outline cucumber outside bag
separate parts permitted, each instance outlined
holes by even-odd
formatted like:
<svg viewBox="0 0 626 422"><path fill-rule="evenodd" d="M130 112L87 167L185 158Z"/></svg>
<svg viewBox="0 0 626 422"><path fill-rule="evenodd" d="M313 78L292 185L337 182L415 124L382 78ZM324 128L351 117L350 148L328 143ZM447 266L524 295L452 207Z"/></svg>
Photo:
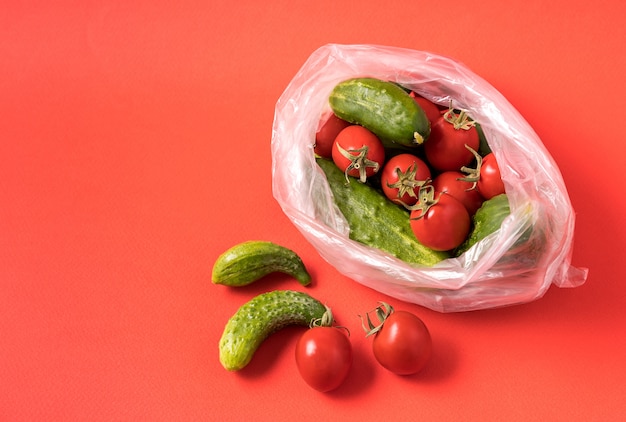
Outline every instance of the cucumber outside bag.
<svg viewBox="0 0 626 422"><path fill-rule="evenodd" d="M462 64L449 58L422 51L372 45L348 45L328 44L314 52L288 85L276 104L271 143L273 195L286 215L323 258L345 276L389 296L441 312L456 312L484 309L525 303L541 298L551 284L561 287L577 287L585 282L588 269L571 266L575 217L565 185L558 167L532 128L508 101L493 87ZM328 98L335 85L343 80L362 76L394 81L438 104L466 110L481 126L498 162L510 205L510 215L505 218L499 230L483 239L457 258L446 259L430 267L408 264L384 252L349 239L349 225L335 203L324 173L316 163L314 152L315 134L323 121L331 113Z"/></svg>

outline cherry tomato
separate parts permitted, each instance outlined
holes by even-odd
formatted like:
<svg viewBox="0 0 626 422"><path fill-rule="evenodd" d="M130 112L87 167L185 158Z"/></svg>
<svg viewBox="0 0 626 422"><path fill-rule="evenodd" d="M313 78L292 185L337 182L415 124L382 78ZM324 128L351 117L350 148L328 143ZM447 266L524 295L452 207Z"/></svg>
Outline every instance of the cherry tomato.
<svg viewBox="0 0 626 422"><path fill-rule="evenodd" d="M385 150L383 144L377 136L367 129L358 125L352 125L343 129L337 136L333 144L332 153L333 162L348 176L358 177L361 182L365 182L367 178L377 173L381 168L385 160Z"/></svg>
<svg viewBox="0 0 626 422"><path fill-rule="evenodd" d="M424 150L428 161L432 167L440 171L459 170L464 166L468 165L474 159L474 155L467 147L478 150L479 146L479 138L478 133L473 123L463 111L457 114L449 109L445 114L439 117L431 126L431 133L429 137L424 143Z"/></svg>
<svg viewBox="0 0 626 422"><path fill-rule="evenodd" d="M485 199L489 199L500 194L505 193L505 189L497 162L493 153L489 153L483 158L481 167L480 168L480 177L478 183L478 189L479 191Z"/></svg>
<svg viewBox="0 0 626 422"><path fill-rule="evenodd" d="M434 103L418 94L411 92L410 94L425 113L432 126L432 125L441 115L441 111L439 107Z"/></svg>
<svg viewBox="0 0 626 422"><path fill-rule="evenodd" d="M390 158L383 168L381 175L381 184L383 192L391 201L400 204L412 205L416 203L418 199L419 190L424 183L430 180L431 176L430 170L425 162L416 156L408 153L403 153Z"/></svg>
<svg viewBox="0 0 626 422"><path fill-rule="evenodd" d="M347 335L338 328L329 326L319 326L306 330L296 344L295 355L297 367L302 377L309 386L321 392L330 391L340 386L348 376L353 360L352 347Z"/></svg>
<svg viewBox="0 0 626 422"><path fill-rule="evenodd" d="M419 208L411 211L410 218L410 224L413 232L420 243L435 250L441 251L445 251L453 249L459 246L466 238L469 233L470 227L470 217L468 211L462 203L447 193L437 194L433 204L429 206L422 216L423 210Z"/></svg>
<svg viewBox="0 0 626 422"><path fill-rule="evenodd" d="M412 313L405 311L394 311L385 318L380 329L376 334L373 341L373 353L378 362L384 367L395 374L404 375L414 374L422 370L430 358L432 351L432 340L428 329L422 320Z"/></svg>
<svg viewBox="0 0 626 422"><path fill-rule="evenodd" d="M332 158L332 146L339 132L351 124L346 121L341 119L334 114L331 114L328 119L316 133L316 140L314 150L315 153L324 158Z"/></svg>
<svg viewBox="0 0 626 422"><path fill-rule="evenodd" d="M447 171L439 174L432 182L436 195L437 193L446 192L462 203L467 210L470 216L473 216L480 206L481 206L484 199L473 184L475 183L459 180L467 176L459 171Z"/></svg>

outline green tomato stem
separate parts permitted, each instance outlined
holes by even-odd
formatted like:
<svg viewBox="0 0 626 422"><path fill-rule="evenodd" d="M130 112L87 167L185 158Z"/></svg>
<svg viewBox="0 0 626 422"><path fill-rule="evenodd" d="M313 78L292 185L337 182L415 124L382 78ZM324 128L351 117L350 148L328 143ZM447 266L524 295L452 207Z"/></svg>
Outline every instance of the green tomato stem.
<svg viewBox="0 0 626 422"><path fill-rule="evenodd" d="M475 121L470 118L467 114L465 110L462 110L457 114L450 104L450 108L445 112L443 116L444 120L453 125L456 130L469 130L476 125Z"/></svg>
<svg viewBox="0 0 626 422"><path fill-rule="evenodd" d="M478 181L480 180L480 173L482 165L482 157L479 153L469 146L470 145L465 144L466 149L467 149L475 156L477 164L475 168L465 166L461 167L460 171L468 175L462 178L458 178L457 180L466 182L473 183L472 187L465 190L470 191L476 189Z"/></svg>
<svg viewBox="0 0 626 422"><path fill-rule="evenodd" d="M341 155L350 160L350 164L345 168L345 176L348 183L350 183L349 172L354 169L358 170L359 174L359 180L361 183L365 183L367 178L367 168L373 168L376 173L379 168L379 163L368 159L367 154L369 149L366 144L362 148L347 150L337 143L337 147ZM351 153L358 153L355 155Z"/></svg>
<svg viewBox="0 0 626 422"><path fill-rule="evenodd" d="M379 302L380 304L377 308L365 314L365 318L359 315L361 319L363 329L366 333L366 337L368 337L375 334L381 330L384 323L389 316L394 312L394 308L386 302ZM378 323L374 323L370 317L370 313L374 313L378 319Z"/></svg>
<svg viewBox="0 0 626 422"><path fill-rule="evenodd" d="M434 205L438 203L439 197L435 198L435 191L433 185L427 185L420 188L419 193L418 201L415 205L411 206L404 206L410 211L421 210L420 216L411 219L418 220L424 217L430 208Z"/></svg>
<svg viewBox="0 0 626 422"><path fill-rule="evenodd" d="M413 198L418 198L418 196L415 192L415 188L422 188L426 184L430 182L430 180L416 180L417 165L415 162L413 165L409 166L405 172L402 172L399 167L396 170L398 180L394 184L387 183L387 186L392 189L398 189L397 198L400 199L406 194Z"/></svg>

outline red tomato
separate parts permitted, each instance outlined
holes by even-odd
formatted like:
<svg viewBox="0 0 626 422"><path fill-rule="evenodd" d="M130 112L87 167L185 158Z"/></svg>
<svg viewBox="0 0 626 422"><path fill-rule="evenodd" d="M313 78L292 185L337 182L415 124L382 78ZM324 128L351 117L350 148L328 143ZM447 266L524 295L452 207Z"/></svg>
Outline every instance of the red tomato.
<svg viewBox="0 0 626 422"><path fill-rule="evenodd" d="M373 341L373 352L375 357L380 364L391 372L401 375L407 375L414 374L422 370L430 358L432 350L432 341L429 331L423 321L412 313L405 311L393 311L384 321L381 328L376 334Z"/></svg>
<svg viewBox="0 0 626 422"><path fill-rule="evenodd" d="M474 215L484 200L482 196L474 186L475 183L458 180L467 176L459 171L447 171L442 173L441 173L432 181L432 185L434 188L436 193L446 192L462 203L467 210L470 216Z"/></svg>
<svg viewBox="0 0 626 422"><path fill-rule="evenodd" d="M383 168L381 175L381 184L384 194L392 201L399 204L414 205L418 199L419 190L423 184L431 178L431 174L430 170L425 162L416 156L407 153L403 153L390 158Z"/></svg>
<svg viewBox="0 0 626 422"><path fill-rule="evenodd" d="M411 212L410 219L410 224L413 232L420 243L432 249L440 251L445 251L453 249L459 246L466 238L469 233L470 227L470 217L468 211L462 203L447 193L442 193L437 195L437 201L427 209L424 215L422 215L422 209L416 209Z"/></svg>
<svg viewBox="0 0 626 422"><path fill-rule="evenodd" d="M477 130L470 119L462 112L457 115L453 112L449 110L432 124L430 137L424 142L424 150L428 161L432 167L440 171L459 170L473 161L474 157L472 152L467 149L466 145L474 150L478 150L479 146L479 138Z"/></svg>
<svg viewBox="0 0 626 422"><path fill-rule="evenodd" d="M332 147L336 137L340 131L352 124L341 119L334 114L331 114L328 119L319 130L316 134L316 140L314 150L315 153L324 158L332 158Z"/></svg>
<svg viewBox="0 0 626 422"><path fill-rule="evenodd" d="M306 383L316 390L323 392L330 391L340 386L348 376L353 360L353 356L351 344L347 336L339 328L327 326L320 326L309 329L301 336L296 345L295 355L297 367L302 377Z"/></svg>
<svg viewBox="0 0 626 422"><path fill-rule="evenodd" d="M432 125L441 115L441 111L437 105L429 100L413 92L410 93L410 94L425 113L432 126Z"/></svg>
<svg viewBox="0 0 626 422"><path fill-rule="evenodd" d="M361 182L365 182L367 178L377 173L382 166L385 160L385 150L383 145L377 136L367 129L358 125L352 125L343 129L337 136L333 144L332 153L333 160L336 165L349 176L358 177Z"/></svg>
<svg viewBox="0 0 626 422"><path fill-rule="evenodd" d="M497 162L493 153L489 153L483 158L481 167L480 168L480 177L478 183L478 189L479 191L485 199L489 199L500 194L505 193L505 189Z"/></svg>

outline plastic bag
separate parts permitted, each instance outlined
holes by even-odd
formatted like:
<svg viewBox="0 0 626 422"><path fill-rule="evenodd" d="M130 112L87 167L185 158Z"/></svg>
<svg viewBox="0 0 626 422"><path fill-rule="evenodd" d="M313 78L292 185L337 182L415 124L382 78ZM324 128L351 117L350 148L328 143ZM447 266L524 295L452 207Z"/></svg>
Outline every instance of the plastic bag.
<svg viewBox="0 0 626 422"><path fill-rule="evenodd" d="M347 277L392 297L442 312L468 311L524 303L540 298L552 283L560 287L574 287L585 283L588 270L571 267L575 216L559 169L532 128L498 91L459 62L432 53L373 45L345 45L329 44L315 51L295 76L277 102L272 134L272 181L273 195L287 216L324 259ZM394 81L439 104L466 110L480 124L499 164L512 211L497 232L487 237L458 258L447 259L432 267L411 265L381 251L350 240L347 222L334 203L325 175L316 164L313 150L316 132L330 112L328 97L334 86L345 79L365 76ZM529 238L519 239L532 228Z"/></svg>

